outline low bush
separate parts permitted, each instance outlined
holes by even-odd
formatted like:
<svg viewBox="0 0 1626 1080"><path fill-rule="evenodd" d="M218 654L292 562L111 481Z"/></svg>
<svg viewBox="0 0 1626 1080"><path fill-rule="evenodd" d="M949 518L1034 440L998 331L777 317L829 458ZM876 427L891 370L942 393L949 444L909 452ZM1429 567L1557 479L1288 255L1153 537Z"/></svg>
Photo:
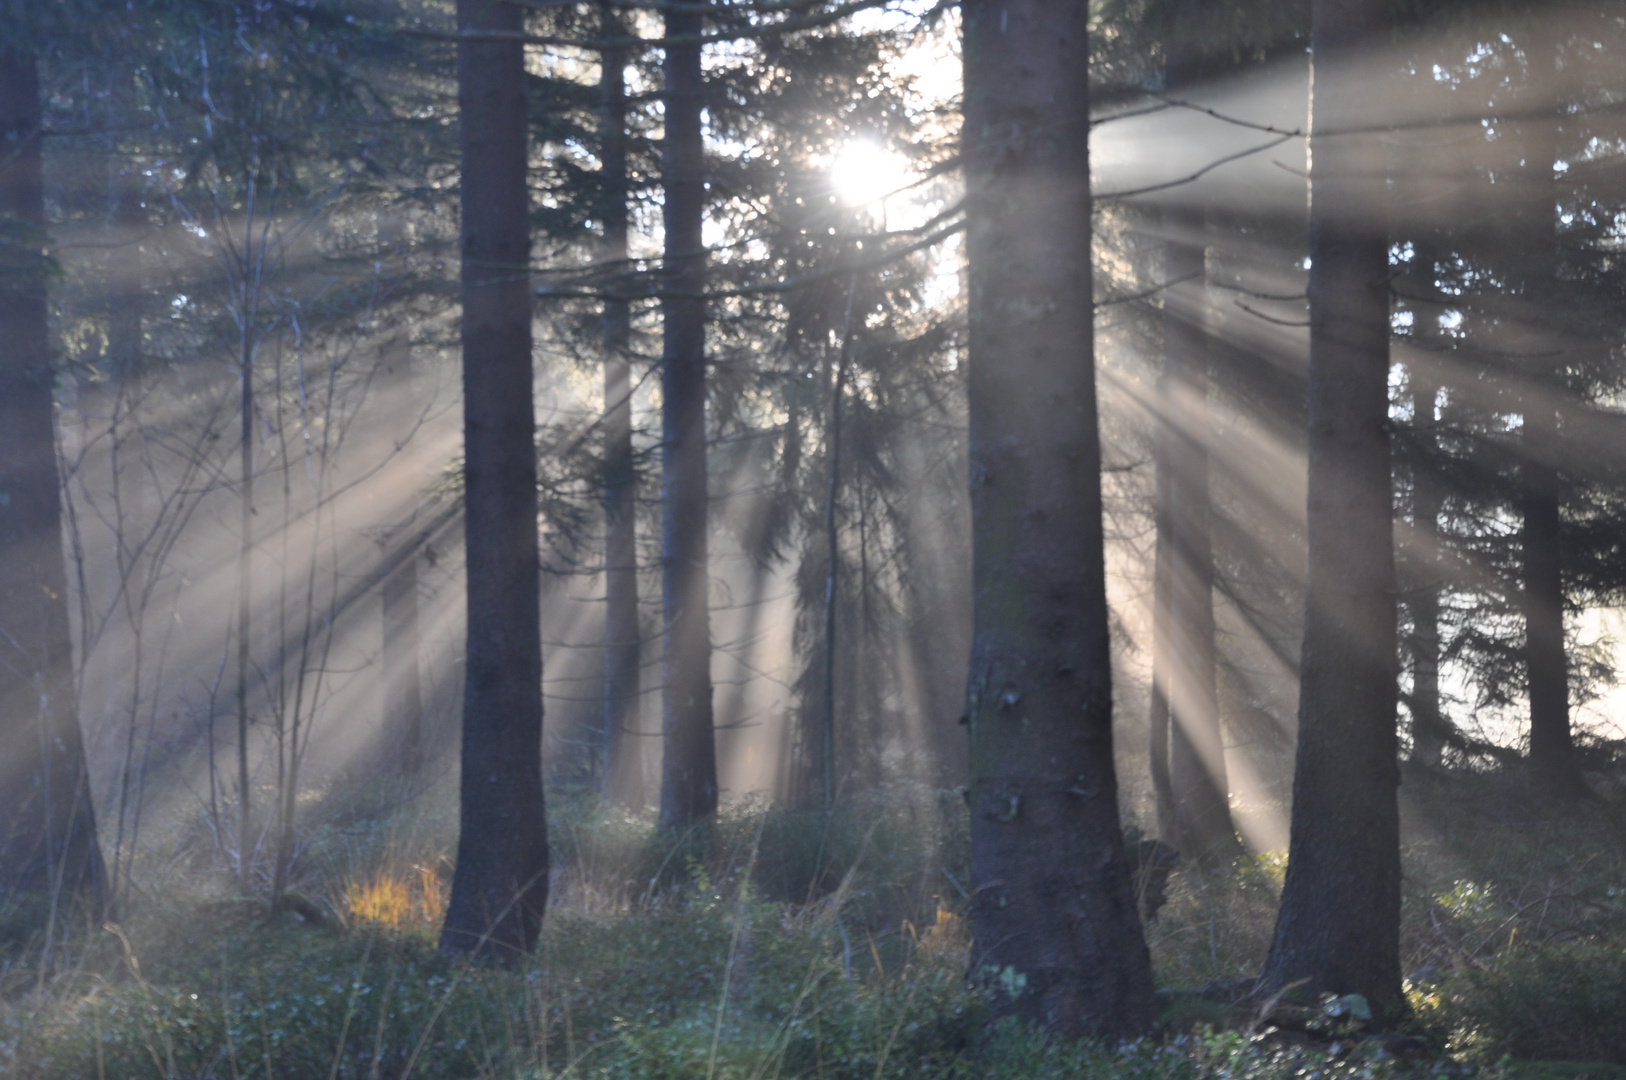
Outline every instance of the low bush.
<svg viewBox="0 0 1626 1080"><path fill-rule="evenodd" d="M1505 1053L1516 1058L1606 1062L1626 1066L1626 945L1613 938L1510 946L1482 966L1461 968L1435 987L1417 987L1412 996L1419 1018L1455 1049L1489 1061Z"/></svg>
<svg viewBox="0 0 1626 1080"><path fill-rule="evenodd" d="M656 830L647 817L581 804L550 807L550 853L559 877L561 901L615 909L684 897L728 894L747 877L756 894L764 900L803 905L828 897L852 874L845 903L863 906L861 922L898 921L932 911L939 893L963 892L967 846L964 810L956 794L901 787L852 800L830 813L771 808L751 802L740 803L675 836Z"/></svg>

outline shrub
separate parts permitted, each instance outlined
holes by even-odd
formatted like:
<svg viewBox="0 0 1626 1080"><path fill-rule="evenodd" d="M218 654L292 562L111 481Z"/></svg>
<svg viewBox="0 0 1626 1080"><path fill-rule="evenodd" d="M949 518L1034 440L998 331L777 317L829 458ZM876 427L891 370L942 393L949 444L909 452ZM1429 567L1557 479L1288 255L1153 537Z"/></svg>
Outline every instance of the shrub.
<svg viewBox="0 0 1626 1080"><path fill-rule="evenodd" d="M1458 1049L1486 1059L1504 1053L1517 1057L1626 1063L1626 947L1618 939L1510 946L1481 968L1462 968L1439 986L1414 992L1414 1005L1421 1019Z"/></svg>

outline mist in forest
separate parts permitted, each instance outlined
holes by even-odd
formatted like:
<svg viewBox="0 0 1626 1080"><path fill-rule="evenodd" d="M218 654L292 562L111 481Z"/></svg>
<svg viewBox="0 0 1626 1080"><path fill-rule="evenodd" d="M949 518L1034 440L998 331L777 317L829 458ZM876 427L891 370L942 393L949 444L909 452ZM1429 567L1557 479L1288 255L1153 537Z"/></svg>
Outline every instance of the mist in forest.
<svg viewBox="0 0 1626 1080"><path fill-rule="evenodd" d="M249 186L228 161L136 156L107 163L94 140L52 141L45 160L64 278L53 314L64 366L57 385L69 584L81 714L98 816L115 867L172 811L229 830L238 751L246 746L252 791L325 791L347 778L399 773L403 752L422 757L414 784L455 776L464 625L452 170L433 126L421 138L423 192L370 188L337 160ZM771 310L743 290L716 301L710 340L709 589L718 783L724 801L806 802L822 665L833 664L837 785L846 793L904 782L951 790L964 770L965 660L972 635L961 243L955 229L891 263L861 261L953 220L963 190L951 167L955 20L917 26L903 13L873 22L888 38L886 111L818 133L817 101L767 134L732 116L709 122L711 152L748 171L783 171L771 236L745 196L717 200L705 225L717 279L729 284L777 247L852 242L859 271L814 282L811 300ZM1150 828L1156 814L1147 763L1153 656L1155 429L1167 422L1206 452L1212 477L1218 698L1231 809L1250 849L1286 846L1304 567L1307 187L1312 77L1302 43L1170 89L1152 64L1105 71L1089 133L1095 194L1097 319L1120 780L1127 817ZM1518 747L1525 736L1515 575L1519 512L1494 481L1516 473L1529 408L1564 411L1564 464L1584 464L1591 520L1613 516L1619 345L1598 336L1595 308L1618 276L1620 107L1596 71L1623 45L1613 24L1578 7L1515 35L1436 30L1368 51L1363 119L1381 151L1393 245L1392 422L1398 430L1428 425L1449 475L1483 487L1440 502L1430 523L1408 516L1418 483L1405 453L1396 469L1396 543L1410 561L1440 594L1439 709L1473 745ZM534 328L543 577L545 768L561 790L590 790L603 775L604 527L596 462L606 401L596 367L591 214L544 189L562 239L539 235ZM632 724L646 804L660 781L660 414L656 305L634 302L631 405L637 466L640 681ZM1567 625L1577 733L1615 738L1613 556L1599 547L1574 588ZM1573 306L1511 295L1529 206L1554 207L1556 264ZM1171 409L1158 381L1168 320L1199 328L1214 350L1203 401ZM599 167L594 149L565 123L537 135L537 187ZM829 465L832 364L857 325L845 464ZM633 259L659 254L661 193L648 185L631 202ZM532 65L554 90L601 78L588 51L566 49ZM1163 260L1171 242L1199 249L1199 279L1171 280ZM448 111L448 86L425 79L411 89L418 118ZM253 482L245 556L241 467L246 439ZM659 72L629 63L630 90L653 92ZM834 515L840 568L833 576L820 521ZM661 121L646 111L633 124L647 156ZM833 644L822 622L828 595L838 604ZM82 107L118 113L111 88ZM721 73L739 58L720 48L706 62ZM373 134L380 161L406 149ZM246 611L249 667L237 670ZM1579 356L1556 374L1541 358Z"/></svg>

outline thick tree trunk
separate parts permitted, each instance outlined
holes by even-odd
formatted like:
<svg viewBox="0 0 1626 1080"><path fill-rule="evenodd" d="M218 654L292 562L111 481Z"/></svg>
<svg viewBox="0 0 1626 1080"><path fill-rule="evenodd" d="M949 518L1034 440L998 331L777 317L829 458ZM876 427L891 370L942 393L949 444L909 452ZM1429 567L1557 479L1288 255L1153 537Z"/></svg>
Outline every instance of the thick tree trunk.
<svg viewBox="0 0 1626 1080"><path fill-rule="evenodd" d="M0 140L7 150L0 160L0 213L4 218L9 264L0 284L0 328L5 335L0 357L0 551L0 895L18 898L34 893L43 899L42 920L80 903L91 919L99 919L107 899L106 875L98 844L79 720L61 528L61 498L54 423L54 383L48 325L44 195L40 138L41 101L34 57L8 50L0 52Z"/></svg>
<svg viewBox="0 0 1626 1080"><path fill-rule="evenodd" d="M1093 363L1088 148L1087 7L1067 0L972 0L963 6L970 316L970 469L973 515L974 633L968 691L974 970L996 1012L1040 1023L1056 1037L1130 1037L1146 1031L1156 1014L1149 963L1122 844L1113 761L1110 646L1104 578L1100 458Z"/></svg>
<svg viewBox="0 0 1626 1080"><path fill-rule="evenodd" d="M701 116L704 87L699 43L695 42L666 46L663 166L665 247L662 308L664 337L661 373L663 404L662 448L663 706L663 754L660 820L663 828L682 828L715 812L718 801L710 674L707 464L706 441L705 301L706 263L702 226L706 200ZM698 36L704 27L702 15L691 6L665 14L665 34L669 38Z"/></svg>
<svg viewBox="0 0 1626 1080"><path fill-rule="evenodd" d="M1373 114L1362 106L1382 97L1360 74L1360 57L1386 31L1388 6L1380 0L1315 0L1310 245L1311 258L1307 540L1308 573L1289 865L1264 982L1277 988L1304 979L1303 993L1364 994L1382 1021L1403 1011L1399 964L1400 880L1398 818L1396 609L1388 416L1389 318L1384 156Z"/></svg>
<svg viewBox="0 0 1626 1080"><path fill-rule="evenodd" d="M465 40L458 45L462 171L462 316L467 574L467 642L458 854L447 914L440 940L441 952L508 960L530 951L537 941L548 891L548 854L540 759L542 720L536 460L532 379L524 48L517 41ZM523 29L522 8L499 0L458 0L459 32L516 34Z"/></svg>
<svg viewBox="0 0 1626 1080"><path fill-rule="evenodd" d="M602 795L607 802L628 807L643 806L641 747L637 735L640 695L640 639L636 534L636 474L632 435L631 326L629 301L613 298L605 303L603 314L604 360L604 503L606 527L606 610L602 724L604 764ZM628 194L625 81L626 50L608 49L601 55L600 107L601 159L605 262L614 269L612 291L621 291L628 255ZM601 33L607 40L625 36L625 30L611 2L600 2Z"/></svg>

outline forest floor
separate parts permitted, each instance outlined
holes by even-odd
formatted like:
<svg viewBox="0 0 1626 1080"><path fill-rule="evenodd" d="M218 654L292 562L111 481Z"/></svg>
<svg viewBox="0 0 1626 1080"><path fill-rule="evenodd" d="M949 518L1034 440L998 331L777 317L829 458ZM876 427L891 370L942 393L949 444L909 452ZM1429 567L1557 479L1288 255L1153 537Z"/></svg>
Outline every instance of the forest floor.
<svg viewBox="0 0 1626 1080"><path fill-rule="evenodd" d="M1358 1019L1301 1007L1294 1025L1245 995L1269 945L1283 857L1249 857L1222 875L1181 868L1147 934L1165 1012L1158 1036L1121 1048L1054 1044L1010 1024L994 1024L964 982L968 947L964 813L955 793L908 790L878 795L827 818L737 805L710 827L672 839L642 817L597 811L586 799L557 798L550 814L554 865L550 911L535 964L514 970L473 967L437 957L434 935L444 903L454 804L450 790L350 782L309 798L296 884L307 918L237 894L200 816L177 813L169 835L144 847L114 926L43 954L40 940L8 931L25 913L0 910L0 1076L26 1078L616 1078L620 1080L937 1077L1287 1078L1322 1080L1475 1073L1514 1080L1626 1080L1626 807L1597 801L1544 805L1511 776L1407 776L1405 802L1403 951L1412 1016L1399 1036L1365 1038Z"/></svg>

